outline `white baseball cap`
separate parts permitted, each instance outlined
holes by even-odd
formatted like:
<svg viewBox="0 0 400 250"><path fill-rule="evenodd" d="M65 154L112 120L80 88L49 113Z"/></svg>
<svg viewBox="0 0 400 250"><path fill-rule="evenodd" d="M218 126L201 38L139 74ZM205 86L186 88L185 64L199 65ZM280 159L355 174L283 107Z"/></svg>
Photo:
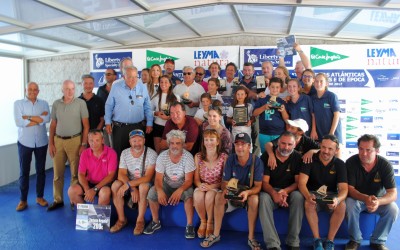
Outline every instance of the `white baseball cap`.
<svg viewBox="0 0 400 250"><path fill-rule="evenodd" d="M294 127L300 128L303 132L307 132L309 128L308 124L307 123L304 119L296 119L294 120L289 120L287 121L289 125L293 126Z"/></svg>

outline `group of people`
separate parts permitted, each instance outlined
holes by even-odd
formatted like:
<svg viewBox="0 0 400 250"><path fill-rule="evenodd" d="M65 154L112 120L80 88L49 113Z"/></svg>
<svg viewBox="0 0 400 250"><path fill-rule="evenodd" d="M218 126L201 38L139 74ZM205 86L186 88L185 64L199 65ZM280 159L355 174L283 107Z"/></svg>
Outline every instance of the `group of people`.
<svg viewBox="0 0 400 250"><path fill-rule="evenodd" d="M37 98L39 91L39 85L31 81L26 88L26 98L15 102L15 120L19 129L18 148L20 164L20 184L21 196L16 211L26 210L31 158L35 153L37 178L37 203L51 211L65 206L63 193L65 165L68 160L71 173L71 182L68 191L71 209L78 203L94 202L97 195L99 204L106 205L112 200L119 218L109 231L115 234L128 224L123 206L137 207L138 213L133 235L152 234L161 228L159 213L160 206L176 205L183 200L187 224L184 237L195 238L196 232L193 222L194 209L200 218L197 236L203 239L200 246L207 248L219 241L224 214L245 207L248 215L248 244L251 249L261 249L261 245L255 237L255 227L258 216L262 226L265 243L268 249L281 249L281 243L274 225L273 210L280 207L289 209L289 223L286 244L290 249L300 249L299 235L305 211L314 239L314 249L334 249L334 237L347 214L350 240L345 249L357 249L362 239L359 223L360 212L379 213L380 218L370 239L370 245L375 249L386 249L385 242L398 213L397 192L393 169L389 161L378 155L380 146L378 138L373 135L363 135L358 140L359 153L344 162L340 159L341 130L337 95L327 90L328 78L322 73L315 75L299 45L294 46L302 60L295 65L296 77L292 79L283 64L274 69L271 62L263 62L262 67L263 74L261 83L254 74L254 66L250 63L244 63L242 80L235 77L238 68L232 63L226 64L226 79L220 78L221 66L213 62L209 68L211 76L206 80L204 67L183 67L183 81L173 75L175 63L171 58L164 62L165 75L158 64L142 70L141 81L131 59L121 59L120 67L123 77L117 80L115 69L107 69L105 73L106 84L98 89L97 95L93 93L94 79L89 75L82 76L83 94L75 99L75 83L68 79L62 83L63 97L53 103L51 113L46 101ZM54 176L53 183L53 202L49 205L43 196L45 181L45 163L47 151L53 159ZM332 214L326 240L321 239L318 226L318 210L327 210ZM153 219L146 225L144 216L148 205ZM230 96L234 99L226 110L222 96ZM238 109L245 110L239 121L237 117ZM50 120L49 138L45 126Z"/></svg>

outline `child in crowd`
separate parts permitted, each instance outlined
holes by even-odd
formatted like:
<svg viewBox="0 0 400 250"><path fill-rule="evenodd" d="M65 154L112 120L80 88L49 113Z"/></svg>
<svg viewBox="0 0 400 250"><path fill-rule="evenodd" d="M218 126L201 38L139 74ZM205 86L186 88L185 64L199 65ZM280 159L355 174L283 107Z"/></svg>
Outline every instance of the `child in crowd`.
<svg viewBox="0 0 400 250"><path fill-rule="evenodd" d="M252 116L253 110L253 106L249 103L248 96L248 89L243 86L239 86L236 91L234 95L234 100L233 98L232 106L229 107L227 114L227 123L232 125L232 138L235 138L236 135L240 133L245 133L249 135L250 138L251 136L251 125L254 121L254 117ZM248 121L246 124L238 125L236 123L233 119L233 115L234 111L235 108L239 108L244 106L247 110L248 118L247 116Z"/></svg>
<svg viewBox="0 0 400 250"><path fill-rule="evenodd" d="M265 97L258 100L255 105L255 109L253 113L254 116L259 116L259 138L261 153L265 152L265 144L279 137L279 135L285 131L286 125L285 121L289 119L289 116L285 108L284 101L279 96L280 92L283 82L281 79L275 77L270 80L269 90L270 88L270 94Z"/></svg>
<svg viewBox="0 0 400 250"><path fill-rule="evenodd" d="M203 93L200 98L201 104L201 108L198 109L194 117L194 118L199 126L206 120L208 111L210 106L212 102L211 95L208 93Z"/></svg>

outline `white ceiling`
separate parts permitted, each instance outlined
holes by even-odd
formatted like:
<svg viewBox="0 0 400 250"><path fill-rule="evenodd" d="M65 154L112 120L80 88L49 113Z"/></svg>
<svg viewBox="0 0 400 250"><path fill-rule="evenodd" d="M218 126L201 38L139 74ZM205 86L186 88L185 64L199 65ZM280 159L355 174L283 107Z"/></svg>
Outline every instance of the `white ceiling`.
<svg viewBox="0 0 400 250"><path fill-rule="evenodd" d="M251 34L259 36L284 36L294 34L299 37L308 38L333 39L372 43L391 43L400 41L400 0L338 0L334 1L312 0L166 0L0 0L0 54L24 57L28 58L86 51L90 50L132 48L136 46L161 46L166 42L195 40L201 38L214 38L220 36L243 34Z"/></svg>

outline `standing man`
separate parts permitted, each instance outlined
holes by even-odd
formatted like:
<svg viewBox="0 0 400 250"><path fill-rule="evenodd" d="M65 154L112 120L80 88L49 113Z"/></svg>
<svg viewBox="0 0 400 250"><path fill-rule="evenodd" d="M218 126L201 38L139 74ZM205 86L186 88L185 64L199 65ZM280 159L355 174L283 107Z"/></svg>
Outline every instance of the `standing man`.
<svg viewBox="0 0 400 250"><path fill-rule="evenodd" d="M286 131L279 137L277 147L273 147L273 153L276 159L277 164L276 168L272 169L265 167L264 172L262 187L262 192L260 194L260 200L259 213L261 225L263 230L264 240L268 249L280 249L281 243L274 224L273 210L279 207L289 208L288 232L286 240L286 244L290 250L300 249L300 243L299 234L301 229L304 212L303 208L304 204L304 199L302 195L297 189L299 170L302 163L301 154L294 150L296 144L295 142L296 136L290 132ZM264 152L261 158L265 166L268 164L268 153Z"/></svg>
<svg viewBox="0 0 400 250"><path fill-rule="evenodd" d="M54 177L53 182L53 191L54 201L46 210L51 211L64 206L63 197L64 178L65 166L67 159L70 165L71 177L71 185L78 183L78 172L79 156L87 146L89 127L88 112L86 104L83 100L75 97L75 83L70 80L65 80L62 87L63 97L55 101L52 106L50 130L49 135L49 153L53 160Z"/></svg>
<svg viewBox="0 0 400 250"><path fill-rule="evenodd" d="M117 78L117 74L115 70L111 68L108 68L105 72L104 77L105 75L106 84L105 84L98 88L97 95L99 97L103 100L104 104L105 103L107 99L113 83L116 79Z"/></svg>
<svg viewBox="0 0 400 250"><path fill-rule="evenodd" d="M127 219L124 212L124 202L130 203L130 200L138 205L138 215L136 221L136 225L133 231L133 235L139 235L143 233L145 222L144 218L147 206L147 197L154 175L157 156L156 152L150 148L145 148L145 133L141 130L137 129L130 132L129 136L130 148L126 149L122 152L121 157L118 174L118 178L112 185L113 202L115 206L118 217L117 222L110 228L110 232L113 233L120 231L127 223Z"/></svg>
<svg viewBox="0 0 400 250"><path fill-rule="evenodd" d="M193 223L193 216L194 212L193 203L193 179L195 168L193 156L189 152L184 149L185 139L185 133L179 130L172 130L167 135L167 140L169 149L162 152L158 157L156 163L156 171L154 185L150 190L147 197L152 216L152 221L149 223L144 231L144 234L152 234L161 228L161 223L159 219L159 209L160 205L165 206L171 205L176 206L180 201L184 201L184 208L186 216L187 224L185 232L185 238L189 239L193 239L195 235Z"/></svg>
<svg viewBox="0 0 400 250"><path fill-rule="evenodd" d="M390 162L383 157L378 155L380 146L379 140L375 135L364 134L358 140L358 154L351 157L346 161L346 165L348 172L349 192L349 196L346 201L347 207L347 211L348 227L350 240L347 244L345 249L352 250L358 249L362 240L362 236L359 225L360 213L366 211L369 213L379 214L379 220L370 238L370 246L372 249L383 250L388 249L385 244L393 224L396 220L398 215L399 209L395 202L397 198L397 191L393 168Z"/></svg>
<svg viewBox="0 0 400 250"><path fill-rule="evenodd" d="M100 130L103 128L104 124L104 104L105 104L102 99L93 93L94 85L94 79L91 75L87 74L82 76L83 85L84 91L79 97L81 99L85 101L86 103L89 115L89 129L96 129Z"/></svg>
<svg viewBox="0 0 400 250"><path fill-rule="evenodd" d="M19 100L14 103L14 116L15 122L18 128L18 151L20 166L20 172L19 183L21 195L20 196L20 201L16 208L17 211L22 211L28 207L27 199L29 187L29 183L30 169L33 152L35 156L35 166L37 178L36 182L36 203L43 207L48 206L48 202L43 198L45 183L45 167L48 144L48 140L46 128L46 123L50 122L50 110L47 102L37 98L39 91L38 83L30 82L25 90L26 98Z"/></svg>
<svg viewBox="0 0 400 250"><path fill-rule="evenodd" d="M173 90L174 94L180 97L185 105L186 112L188 116L194 117L198 109L200 102L200 98L203 93L205 93L204 88L199 84L194 81L194 77L195 77L194 73L193 68L189 66L185 66L183 69L184 80L183 84L177 85Z"/></svg>
<svg viewBox="0 0 400 250"><path fill-rule="evenodd" d="M117 168L117 157L115 151L111 148L104 145L103 135L102 130L95 129L90 131L88 135L88 140L90 147L83 151L80 157L78 176L79 183L73 185L68 189L68 193L71 203L71 209L74 210L74 204L88 202L93 203L96 195L99 197L98 202L99 205L106 205L110 204L111 194L111 184L114 179Z"/></svg>
<svg viewBox="0 0 400 250"><path fill-rule="evenodd" d="M232 96L232 87L234 83L235 76L237 72L237 66L232 62L231 62L227 64L225 68L226 82L226 89L223 93L222 91L222 96Z"/></svg>
<svg viewBox="0 0 400 250"><path fill-rule="evenodd" d="M272 79L273 75L273 65L271 61L264 61L262 64L262 74L264 75L265 85L266 86L265 93L267 96L270 92L269 87L270 80Z"/></svg>
<svg viewBox="0 0 400 250"><path fill-rule="evenodd" d="M121 81L125 81L124 80L123 76L124 68L128 67L132 67L134 66L133 63L132 59L129 57L124 57L126 58L122 58L119 64L119 71L122 77L116 80L113 84L123 82Z"/></svg>
<svg viewBox="0 0 400 250"><path fill-rule="evenodd" d="M131 130L138 129L144 130L148 133L152 132L153 120L153 113L151 109L150 98L146 86L141 83L138 83L138 72L136 66L124 67L124 80L114 83L106 103L105 106L105 118L106 130L108 134L112 134L113 146L119 158L123 150L130 147L129 140L129 134Z"/></svg>
<svg viewBox="0 0 400 250"><path fill-rule="evenodd" d="M175 62L173 59L169 58L167 58L164 63L164 68L165 72L164 74L168 76L170 78L173 87L182 83L181 79L180 79L173 74L173 73L175 69Z"/></svg>
<svg viewBox="0 0 400 250"><path fill-rule="evenodd" d="M248 244L251 249L260 250L262 245L255 239L255 229L258 213L259 199L259 195L262 185L263 171L264 167L262 162L256 155L253 160L253 155L250 151L251 145L251 138L245 133L238 133L235 138L235 153L230 155L227 160L223 172L223 177L221 185L222 192L218 192L215 198L214 215L214 232L202 241L200 245L205 248L209 247L221 240L220 232L223 219L225 213L231 212L239 208L239 207L233 205L231 201L226 199L225 196L228 192L227 188L228 182L233 178L238 179L238 184L248 186L250 189L242 191L238 196L243 198L241 201L245 203L245 208L247 208L248 224ZM254 163L253 186L250 188L250 183L251 169Z"/></svg>
<svg viewBox="0 0 400 250"><path fill-rule="evenodd" d="M209 91L208 90L208 84L207 82L203 80L205 76L206 72L204 68L200 66L198 66L194 68L195 74L195 79L194 77L195 82L199 84L204 88L205 92Z"/></svg>
<svg viewBox="0 0 400 250"><path fill-rule="evenodd" d="M320 152L313 155L312 163L304 164L300 171L298 188L305 198L305 213L314 238L314 250L334 250L334 238L345 216L346 207L345 200L348 192L347 175L346 167L343 161L335 156L339 148L339 143L337 138L333 135L327 135L322 138ZM318 211L322 209L328 210L331 214L331 216L327 238L324 245L319 233L318 220ZM326 193L332 197L331 202L321 203L322 199L317 199L316 195L317 191L324 186L326 187Z"/></svg>

